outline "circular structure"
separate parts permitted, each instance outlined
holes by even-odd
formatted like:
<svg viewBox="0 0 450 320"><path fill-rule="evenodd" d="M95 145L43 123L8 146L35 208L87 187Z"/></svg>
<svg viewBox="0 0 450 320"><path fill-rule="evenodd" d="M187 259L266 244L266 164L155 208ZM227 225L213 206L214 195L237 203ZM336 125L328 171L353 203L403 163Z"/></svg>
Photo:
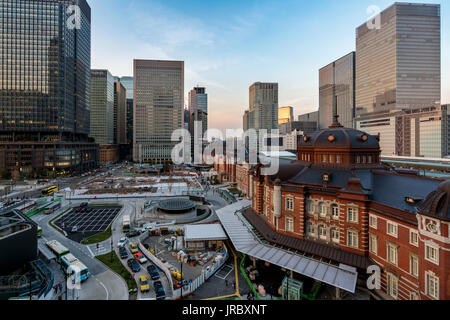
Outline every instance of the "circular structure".
<svg viewBox="0 0 450 320"><path fill-rule="evenodd" d="M163 200L159 202L157 206L160 211L171 214L176 214L188 212L192 210L197 206L196 203L188 199L182 198L175 198L173 199Z"/></svg>

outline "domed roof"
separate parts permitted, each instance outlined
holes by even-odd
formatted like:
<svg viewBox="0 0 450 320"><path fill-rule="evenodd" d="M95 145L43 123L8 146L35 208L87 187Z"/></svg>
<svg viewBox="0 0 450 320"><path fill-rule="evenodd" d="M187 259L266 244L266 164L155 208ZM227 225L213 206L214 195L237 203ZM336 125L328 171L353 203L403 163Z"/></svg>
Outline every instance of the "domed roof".
<svg viewBox="0 0 450 320"><path fill-rule="evenodd" d="M424 201L419 205L418 209L418 213L436 218L441 220L450 221L450 180L446 180L440 184L436 190L430 193Z"/></svg>
<svg viewBox="0 0 450 320"><path fill-rule="evenodd" d="M330 127L303 137L299 143L299 146L307 147L308 146L318 148L347 148L351 149L356 148L368 148L379 149L379 142L377 136L370 135L362 131L343 127Z"/></svg>

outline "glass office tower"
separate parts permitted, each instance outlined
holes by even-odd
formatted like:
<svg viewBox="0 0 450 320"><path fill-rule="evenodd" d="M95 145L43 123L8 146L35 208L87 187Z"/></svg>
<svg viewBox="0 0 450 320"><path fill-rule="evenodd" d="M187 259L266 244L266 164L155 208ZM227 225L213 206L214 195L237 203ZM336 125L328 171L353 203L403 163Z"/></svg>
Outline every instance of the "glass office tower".
<svg viewBox="0 0 450 320"><path fill-rule="evenodd" d="M177 143L171 141L171 137L174 130L183 128L184 104L184 61L134 60L134 80L135 82L133 115L134 115L133 127L134 131L134 138L133 147L134 161L139 162L151 162L155 163L170 162L172 149Z"/></svg>
<svg viewBox="0 0 450 320"><path fill-rule="evenodd" d="M440 104L441 92L441 38L440 5L434 4L396 3L381 13L381 23L380 28L368 28L366 22L356 29L356 115L380 111L386 111L396 109L409 109L420 108Z"/></svg>
<svg viewBox="0 0 450 320"><path fill-rule="evenodd" d="M37 168L54 170L59 168L66 169L82 168L86 164L95 165L95 146L88 144L89 124L91 37L91 9L85 0L1 0L0 6L0 169L14 169L20 166L20 172L26 172ZM73 27L73 11L68 10L70 5L76 5L80 10L80 28ZM48 151L53 144L53 151Z"/></svg>
<svg viewBox="0 0 450 320"><path fill-rule="evenodd" d="M319 70L319 125L321 129L327 128L333 123L333 111L336 106L339 117L339 121L344 127L353 128L353 120L355 113L355 51L333 62Z"/></svg>
<svg viewBox="0 0 450 320"><path fill-rule="evenodd" d="M91 70L91 107L90 136L95 139L96 143L103 144L114 144L114 78L108 70Z"/></svg>

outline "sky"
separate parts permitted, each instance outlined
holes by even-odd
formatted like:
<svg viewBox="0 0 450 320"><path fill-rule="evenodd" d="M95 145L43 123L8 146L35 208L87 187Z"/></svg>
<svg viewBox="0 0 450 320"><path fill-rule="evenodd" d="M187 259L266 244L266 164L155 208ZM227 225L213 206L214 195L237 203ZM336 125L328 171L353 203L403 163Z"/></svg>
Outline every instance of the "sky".
<svg viewBox="0 0 450 320"><path fill-rule="evenodd" d="M279 106L294 106L294 116L318 110L318 69L355 50L355 29L369 19L368 7L375 5L383 10L395 2L390 0L245 0L161 0L88 0L92 10L92 69L108 69L114 76L133 76L133 59L181 60L185 62L185 96L195 86L205 86L208 94L209 127L224 130L242 128L242 117L249 104L249 86L255 82L279 82ZM442 78L442 103L450 103L450 78L449 65L450 43L450 1L409 0L406 2L434 3L441 4Z"/></svg>

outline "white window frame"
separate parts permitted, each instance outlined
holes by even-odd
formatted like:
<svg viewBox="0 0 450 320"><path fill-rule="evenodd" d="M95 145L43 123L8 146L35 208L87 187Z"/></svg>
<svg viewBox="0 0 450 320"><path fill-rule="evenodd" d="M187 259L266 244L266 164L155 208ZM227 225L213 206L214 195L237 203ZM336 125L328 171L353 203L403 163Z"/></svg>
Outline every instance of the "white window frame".
<svg viewBox="0 0 450 320"><path fill-rule="evenodd" d="M313 223L311 222L307 222L307 235L313 237L315 237L315 228Z"/></svg>
<svg viewBox="0 0 450 320"><path fill-rule="evenodd" d="M359 248L359 245L358 232L352 230L348 230L347 233L347 245L350 246L348 247ZM354 238L351 238L350 235L354 235Z"/></svg>
<svg viewBox="0 0 450 320"><path fill-rule="evenodd" d="M398 265L398 246L394 244L388 242L386 247L387 251L387 261L392 264L396 266ZM393 249L392 253L394 254L392 256L391 253L390 249Z"/></svg>
<svg viewBox="0 0 450 320"><path fill-rule="evenodd" d="M294 232L294 220L293 218L288 216L288 217L285 218L285 228L287 232Z"/></svg>
<svg viewBox="0 0 450 320"><path fill-rule="evenodd" d="M358 223L358 208L354 207L348 207L347 210L347 221L353 223Z"/></svg>
<svg viewBox="0 0 450 320"><path fill-rule="evenodd" d="M377 229L378 219L378 217L374 215L370 214L369 217L369 226L374 229Z"/></svg>
<svg viewBox="0 0 450 320"><path fill-rule="evenodd" d="M290 196L289 196L285 198L285 207L287 211L294 211L294 198Z"/></svg>
<svg viewBox="0 0 450 320"><path fill-rule="evenodd" d="M418 277L419 275L419 260L417 255L411 253L410 256L409 260L410 264L410 274L415 277Z"/></svg>
<svg viewBox="0 0 450 320"><path fill-rule="evenodd" d="M397 238L398 236L398 224L394 222L390 221L387 221L386 230L387 234L393 237ZM391 233L390 231L390 225L393 229Z"/></svg>
<svg viewBox="0 0 450 320"><path fill-rule="evenodd" d="M337 243L341 242L340 241L340 233L338 228L331 228L330 231L330 237L332 241L332 242ZM334 235L337 235L337 237L334 237Z"/></svg>
<svg viewBox="0 0 450 320"><path fill-rule="evenodd" d="M440 280L432 271L428 271L426 272L425 273L425 280L426 292L427 296L428 296L434 299L439 300L439 284ZM434 288L434 292L431 292L430 289L430 280L433 280Z"/></svg>
<svg viewBox="0 0 450 320"><path fill-rule="evenodd" d="M310 199L307 199L306 204L306 210L308 214L313 214L314 212L314 201Z"/></svg>
<svg viewBox="0 0 450 320"><path fill-rule="evenodd" d="M321 240L326 240L327 238L327 230L325 226L323 225L319 225L318 228L318 235ZM321 232L321 231L323 230L325 234L323 236Z"/></svg>
<svg viewBox="0 0 450 320"><path fill-rule="evenodd" d="M369 249L370 253L377 255L377 253L378 245L377 247L378 241L377 236L375 235L370 234L369 237Z"/></svg>
<svg viewBox="0 0 450 320"><path fill-rule="evenodd" d="M319 202L318 206L319 212L319 216L322 217L326 217L327 213L327 208L325 202L321 201L322 202Z"/></svg>
<svg viewBox="0 0 450 320"><path fill-rule="evenodd" d="M386 282L387 280L387 293L392 297L395 299L398 299L398 288L399 290L398 283L398 278L394 275L390 273L387 273Z"/></svg>
<svg viewBox="0 0 450 320"><path fill-rule="evenodd" d="M418 244L419 240L418 232L414 230L410 230L409 243L414 246L418 247L419 243ZM413 242L412 240L412 236L415 235L415 240L417 241Z"/></svg>
<svg viewBox="0 0 450 320"><path fill-rule="evenodd" d="M339 209L339 205L335 203L334 202L331 206L331 214L333 219L335 220L339 220L340 211Z"/></svg>
<svg viewBox="0 0 450 320"><path fill-rule="evenodd" d="M439 265L439 249L437 246L429 244L425 244L425 260L426 260L433 263L437 265ZM435 250L436 254L434 258L433 257L429 257L428 252L429 254L428 248L433 249Z"/></svg>

